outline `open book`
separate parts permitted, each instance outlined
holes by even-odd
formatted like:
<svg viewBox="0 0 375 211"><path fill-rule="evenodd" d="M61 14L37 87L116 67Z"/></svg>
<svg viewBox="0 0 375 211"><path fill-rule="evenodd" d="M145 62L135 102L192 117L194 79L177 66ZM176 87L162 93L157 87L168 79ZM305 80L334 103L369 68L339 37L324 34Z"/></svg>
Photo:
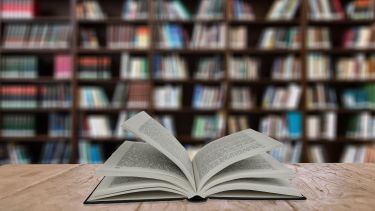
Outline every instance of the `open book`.
<svg viewBox="0 0 375 211"><path fill-rule="evenodd" d="M145 112L141 112L123 123L123 127L145 142L137 142L125 141L97 171L98 175L105 177L86 200L85 204L98 203L156 200L190 199L221 198L246 199L305 199L298 191L289 185L288 180L293 176L293 172L271 157L267 152L282 144L254 130L249 129L226 136L211 142L205 146L195 155L194 159L190 160L186 151L177 139L165 128Z"/></svg>

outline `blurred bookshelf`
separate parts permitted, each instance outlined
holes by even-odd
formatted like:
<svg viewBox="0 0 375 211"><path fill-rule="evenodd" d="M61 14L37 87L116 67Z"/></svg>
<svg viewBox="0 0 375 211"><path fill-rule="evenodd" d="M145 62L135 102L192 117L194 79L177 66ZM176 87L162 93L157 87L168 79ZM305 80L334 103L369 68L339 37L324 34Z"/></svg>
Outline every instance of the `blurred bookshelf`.
<svg viewBox="0 0 375 211"><path fill-rule="evenodd" d="M120 123L142 109L158 118L163 125L171 130L192 155L203 145L219 137L243 129L252 128L286 143L284 147L270 153L282 162L357 162L374 161L375 123L375 55L374 0L270 0L259 1L243 0L203 0L199 1L167 0L28 0L21 1L1 0L0 37L0 163L99 163L104 161L123 140L136 140L134 136L121 130Z"/></svg>

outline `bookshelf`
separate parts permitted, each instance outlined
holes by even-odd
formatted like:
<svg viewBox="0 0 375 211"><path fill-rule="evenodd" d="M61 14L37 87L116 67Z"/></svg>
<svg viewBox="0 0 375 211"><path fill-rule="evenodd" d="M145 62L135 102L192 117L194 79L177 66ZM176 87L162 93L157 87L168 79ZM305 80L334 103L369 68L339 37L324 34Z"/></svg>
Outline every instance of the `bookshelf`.
<svg viewBox="0 0 375 211"><path fill-rule="evenodd" d="M32 144L30 148L33 162L37 162L42 149L34 145L52 141L67 142L71 150L70 163L79 163L79 143L83 140L103 145L105 158L125 139L118 137L92 137L80 134L84 118L93 115L107 116L112 126L116 125L119 113L144 110L155 116L170 115L174 119L177 137L184 145L198 145L206 143L212 138L193 137L191 131L195 116L220 116L224 121L222 135L228 134L228 118L232 116L246 116L249 127L259 130L260 123L272 115L287 116L288 112L299 112L302 118L302 135L297 138L277 138L282 141L301 144L301 162L311 162L308 153L309 148L317 145L322 146L329 152L327 162L338 162L346 145L372 145L375 139L368 138L359 141L355 138L346 137L346 116L366 112L374 115L374 108L351 109L342 106L341 95L347 87L359 87L365 84L374 84L375 78L336 80L336 62L339 58L352 56L360 53L368 56L375 53L373 48L343 48L340 43L346 30L358 26L370 26L375 23L374 19L368 20L310 20L309 15L309 0L301 0L293 19L270 19L266 17L274 0L256 1L243 0L251 5L256 19L236 19L231 16L231 0L223 0L223 16L216 18L197 18L195 14L199 5L199 1L181 1L192 15L190 19L165 19L156 17L156 0L145 0L147 17L140 19L122 18L122 11L124 0L98 1L105 16L101 18L84 19L76 16L76 7L83 1L77 0L36 0L39 10L34 18L0 18L0 38L4 40L6 27L13 24L65 24L71 31L68 48L8 48L3 45L0 46L0 58L12 56L36 56L39 61L37 71L39 76L31 79L13 78L0 78L0 86L17 85L30 85L38 87L46 85L67 85L71 90L71 107L35 108L0 108L0 118L7 114L31 114L37 119L36 135L29 137L6 137L0 132L1 142ZM126 85L141 83L147 85L148 106L141 108L125 106L117 107L106 106L81 108L79 92L82 87L100 87L111 101L117 85L122 83ZM183 40L183 47L161 48L157 35L159 28L167 24L179 26L192 39L196 25L211 26L218 24L224 26L224 42L222 47L190 47L188 41ZM108 47L108 27L121 25L148 28L149 45L145 47ZM263 108L262 102L268 86L288 88L292 84L301 87L301 100L296 106L289 108ZM293 28L297 30L301 39L298 48L260 48L259 44L263 31L270 27L283 30ZM307 121L308 115L317 115L333 111L337 116L336 136L331 140L324 138L309 139L307 135L308 128ZM188 77L175 79L154 78L155 65L154 60L157 56L169 56L176 55L185 61ZM334 108L308 108L306 89L317 84L331 86L337 95L338 106ZM108 57L112 63L108 69L110 78L80 78L80 59L84 57ZM308 69L308 56L312 53L321 53L331 58L332 77L328 79L309 79L307 75ZM167 85L181 87L181 106L177 108L160 108L155 106L152 94L157 87L163 87ZM209 108L193 108L194 89L197 85L220 88L222 106ZM229 73L231 58L253 58L259 61L258 78L230 78ZM147 78L121 78L121 57L124 52L131 56L145 58ZM290 56L298 59L300 64L300 78L272 79L273 63L278 59L284 59ZM43 127L47 127L48 115L57 113L71 116L71 130L69 135L64 137L51 137ZM219 79L205 78L193 78L198 66L198 61L218 57L224 74ZM331 48L309 48L306 43L308 27L328 27L330 34ZM251 90L251 96L255 100L250 108L231 108L231 89L244 88ZM53 74L53 60L56 55L68 55L71 59L72 76L65 78L55 78ZM230 45L230 29L244 27L247 42L243 48L237 48ZM84 28L96 32L99 47L94 48L82 47L81 32ZM343 5L349 4L350 0L341 0Z"/></svg>

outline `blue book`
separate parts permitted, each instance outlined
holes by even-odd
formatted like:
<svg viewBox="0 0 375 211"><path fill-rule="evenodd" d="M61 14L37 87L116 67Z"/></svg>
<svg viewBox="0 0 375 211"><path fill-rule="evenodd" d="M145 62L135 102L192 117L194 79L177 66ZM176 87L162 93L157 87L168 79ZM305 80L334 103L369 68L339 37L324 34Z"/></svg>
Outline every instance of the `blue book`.
<svg viewBox="0 0 375 211"><path fill-rule="evenodd" d="M159 55L155 55L154 58L154 77L157 78L161 78L161 68L160 70L161 64L161 56Z"/></svg>
<svg viewBox="0 0 375 211"><path fill-rule="evenodd" d="M294 139L301 138L302 134L302 117L300 112L288 112L287 117L289 133L290 138Z"/></svg>

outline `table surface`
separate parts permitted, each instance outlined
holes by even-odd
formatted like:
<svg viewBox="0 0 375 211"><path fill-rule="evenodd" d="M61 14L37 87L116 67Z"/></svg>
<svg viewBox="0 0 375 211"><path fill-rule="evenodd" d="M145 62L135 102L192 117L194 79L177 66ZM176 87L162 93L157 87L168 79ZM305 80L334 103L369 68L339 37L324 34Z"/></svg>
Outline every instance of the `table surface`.
<svg viewBox="0 0 375 211"><path fill-rule="evenodd" d="M331 210L375 210L375 164L293 164L287 166L296 172L297 176L291 182L308 200L302 201L270 200L218 200L210 199L206 202L198 203L192 203L185 200L181 201L155 202L132 203L97 205L83 205L84 200L99 182L101 177L93 175L98 165L81 165L5 165L0 167L0 210L39 210L133 210L169 210L173 211L182 210L257 210L265 209L274 210L310 210L314 209Z"/></svg>

